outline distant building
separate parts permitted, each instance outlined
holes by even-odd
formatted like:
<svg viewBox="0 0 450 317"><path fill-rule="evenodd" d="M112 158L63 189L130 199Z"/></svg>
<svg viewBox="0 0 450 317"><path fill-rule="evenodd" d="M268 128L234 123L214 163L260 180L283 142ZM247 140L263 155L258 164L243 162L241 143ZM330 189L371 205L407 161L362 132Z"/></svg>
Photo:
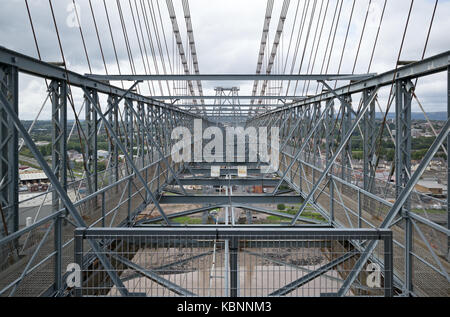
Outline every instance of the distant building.
<svg viewBox="0 0 450 317"><path fill-rule="evenodd" d="M375 178L381 180L388 182L389 181L390 173L389 171L382 170L378 170L375 175ZM395 182L395 175L392 175L391 179L390 180L391 182Z"/></svg>
<svg viewBox="0 0 450 317"><path fill-rule="evenodd" d="M99 150L97 152L97 157L101 159L104 159L108 158L109 154L109 151Z"/></svg>
<svg viewBox="0 0 450 317"><path fill-rule="evenodd" d="M48 183L49 180L47 176L44 172L35 170L33 171L21 171L19 174L20 181L22 185L28 185L35 184Z"/></svg>
<svg viewBox="0 0 450 317"><path fill-rule="evenodd" d="M421 193L424 194L436 197L444 197L446 194L447 190L447 186L438 183L437 181L433 180L420 180L415 187L416 190Z"/></svg>
<svg viewBox="0 0 450 317"><path fill-rule="evenodd" d="M44 141L37 141L39 142L35 142L36 146L40 147L41 146L46 146L50 144L50 142Z"/></svg>
<svg viewBox="0 0 450 317"><path fill-rule="evenodd" d="M413 129L415 128L411 129L411 135L413 138L417 138L421 136L422 134L422 130L420 129Z"/></svg>
<svg viewBox="0 0 450 317"><path fill-rule="evenodd" d="M79 159L80 155L82 159L82 156L78 151L74 150L70 150L68 151L67 152L67 153L69 160L74 160Z"/></svg>

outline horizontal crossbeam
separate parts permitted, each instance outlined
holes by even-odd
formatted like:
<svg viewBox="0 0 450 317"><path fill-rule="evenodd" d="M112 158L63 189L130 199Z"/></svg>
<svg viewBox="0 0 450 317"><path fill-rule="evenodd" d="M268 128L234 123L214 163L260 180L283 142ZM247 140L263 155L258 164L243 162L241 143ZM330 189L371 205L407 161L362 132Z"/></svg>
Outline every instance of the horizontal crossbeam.
<svg viewBox="0 0 450 317"><path fill-rule="evenodd" d="M176 213L170 214L168 216L169 219L173 219L175 218L187 216L203 212L222 207L222 205L218 205L216 204L214 205L210 205L205 207L189 210L184 211ZM155 223L159 222L163 220L162 216L152 218L139 220L136 224L137 225L153 223Z"/></svg>
<svg viewBox="0 0 450 317"><path fill-rule="evenodd" d="M161 196L159 203L163 205L166 204L276 204L299 204L303 202L303 198L300 196L265 196L261 195L243 196L227 196L223 195L219 196L215 195L208 196Z"/></svg>
<svg viewBox="0 0 450 317"><path fill-rule="evenodd" d="M301 107L333 98L344 95L349 95L359 93L365 90L377 87L382 87L391 85L396 80L406 80L434 74L447 70L450 65L450 51L445 52L428 58L418 62L401 67L359 82L335 89L333 92L325 91L317 96L309 97L296 103L295 105L290 105L265 113L264 116L271 115L276 112L282 111L288 108L295 107Z"/></svg>
<svg viewBox="0 0 450 317"><path fill-rule="evenodd" d="M218 96L214 95L207 96L152 96L148 98L159 100L172 100L176 99L181 100L196 100L200 99L205 100L251 100L255 99L270 100L303 100L307 98L304 96L278 96L280 95L274 96L267 95L261 96L238 96L234 95L229 96L221 95ZM221 105L216 105L219 106Z"/></svg>
<svg viewBox="0 0 450 317"><path fill-rule="evenodd" d="M177 75L134 75L130 74L116 75L112 75L86 74L86 76L96 80L107 81L134 81L138 80L155 81L194 81L198 80L211 81L252 81L256 80L267 81L297 81L322 80L326 81L345 80L350 80L352 81L368 79L376 75L377 74L328 74L324 75L322 74L280 75L272 74L268 75L246 74L205 74L197 75L199 74Z"/></svg>
<svg viewBox="0 0 450 317"><path fill-rule="evenodd" d="M316 228L312 229L307 228L285 227L265 227L263 234L260 228L255 228L250 226L234 227L211 226L207 227L182 227L184 228L172 227L138 228L77 228L75 231L75 236L81 236L86 239L106 236L110 238L121 237L152 237L157 236L187 238L200 238L229 239L233 237L257 240L265 240L270 237L281 239L292 239L294 236L296 239L321 240L327 239L342 240L362 239L367 240L382 240L392 238L392 231L388 229L320 229Z"/></svg>
<svg viewBox="0 0 450 317"><path fill-rule="evenodd" d="M221 113L225 110L225 111L234 109L238 112L239 111L246 111L250 110L255 111L264 111L264 109L259 109L257 108L276 107L285 106L285 104L257 104L253 105L249 104L243 104L239 103L239 104L234 103L212 104L213 103L205 104L183 104L175 103L175 105L179 107L198 108L202 108L204 107L206 111L217 111L218 108L220 108L222 112ZM277 98L264 98L267 100L278 99L282 99L279 97ZM237 96L232 100L241 99L241 97ZM224 98L217 98L223 100L227 100ZM204 97L195 97L199 99ZM208 97L213 97L212 95ZM253 109L249 108L253 107ZM183 99L185 98L180 98ZM214 98L209 98L212 99Z"/></svg>
<svg viewBox="0 0 450 317"><path fill-rule="evenodd" d="M211 169L205 168L192 168L193 173L196 175L210 175L211 173ZM238 175L238 169L234 167L226 169L221 169L221 176L234 175ZM251 169L247 169L247 174L261 174L261 169L255 169L249 168ZM218 163L217 166L221 166L221 163ZM247 163L242 163L243 166L247 165L245 164ZM187 172L188 171L184 172L187 173Z"/></svg>
<svg viewBox="0 0 450 317"><path fill-rule="evenodd" d="M99 93L111 94L118 96L127 95L127 98L140 102L151 104L159 107L173 110L194 117L199 117L194 114L176 108L171 105L160 102L151 97L147 97L131 92L127 93L125 89L118 88L105 83L88 78L86 76L43 62L39 60L5 48L0 46L0 64L16 67L22 73L43 78L51 78L57 80L65 81L69 82L71 86L82 87L89 89L93 89Z"/></svg>
<svg viewBox="0 0 450 317"><path fill-rule="evenodd" d="M182 185L190 185L213 186L257 186L264 186L273 187L277 185L279 181L278 179L251 178L244 178L226 179L204 178L187 178L179 180ZM169 184L176 185L176 182L174 180Z"/></svg>

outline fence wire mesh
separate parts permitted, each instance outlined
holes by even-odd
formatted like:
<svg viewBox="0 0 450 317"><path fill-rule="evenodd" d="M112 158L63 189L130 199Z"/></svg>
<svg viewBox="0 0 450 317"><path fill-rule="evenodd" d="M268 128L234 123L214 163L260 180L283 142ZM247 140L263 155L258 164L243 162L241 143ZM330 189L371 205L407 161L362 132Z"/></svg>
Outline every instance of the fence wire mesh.
<svg viewBox="0 0 450 317"><path fill-rule="evenodd" d="M119 296L124 295L158 297L194 296L209 297L268 297L272 296L305 297L336 296L369 241L377 240L383 251L379 254L374 254L370 261L366 264L346 296L392 296L392 238L390 230L348 230L344 232L331 229L285 231L278 229L266 231L230 229L165 230L136 228L132 229L97 229L77 230L75 256L81 269L81 284L74 288L74 296ZM98 259L99 254L94 254L89 247L89 240L98 242L102 247L101 256L109 261L114 269L109 273ZM111 274L116 274L124 286L112 283Z"/></svg>

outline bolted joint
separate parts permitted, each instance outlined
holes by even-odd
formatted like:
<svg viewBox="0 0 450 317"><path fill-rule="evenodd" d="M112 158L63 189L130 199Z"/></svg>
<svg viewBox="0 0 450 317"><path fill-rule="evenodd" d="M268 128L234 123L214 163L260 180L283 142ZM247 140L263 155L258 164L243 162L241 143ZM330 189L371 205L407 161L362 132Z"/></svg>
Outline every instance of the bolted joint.
<svg viewBox="0 0 450 317"><path fill-rule="evenodd" d="M415 87L413 83L409 80L407 80L407 82L406 80L404 84L405 90L405 91L409 93L413 93L415 91Z"/></svg>

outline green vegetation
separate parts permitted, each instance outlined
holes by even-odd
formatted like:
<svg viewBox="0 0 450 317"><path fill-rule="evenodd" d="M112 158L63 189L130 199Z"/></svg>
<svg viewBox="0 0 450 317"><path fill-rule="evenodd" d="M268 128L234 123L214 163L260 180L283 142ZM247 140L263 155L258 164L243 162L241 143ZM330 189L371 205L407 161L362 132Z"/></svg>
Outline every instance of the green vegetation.
<svg viewBox="0 0 450 317"><path fill-rule="evenodd" d="M308 205L303 213L302 212L302 217L316 220L321 221L325 221L325 219L319 214L321 213L316 212L312 206ZM296 206L293 206L289 207L286 211L286 208L281 210L282 209L278 208L278 212L283 213L283 212L290 215L296 215L300 207L300 205ZM288 218L281 217L275 216L269 216L266 218L272 222L284 222L292 219Z"/></svg>
<svg viewBox="0 0 450 317"><path fill-rule="evenodd" d="M278 210L284 211L286 208L287 207L283 204L278 204L277 207Z"/></svg>
<svg viewBox="0 0 450 317"><path fill-rule="evenodd" d="M435 140L435 137L420 137L416 138L413 138L411 146L412 150L412 160L422 160ZM384 137L382 141L381 140L380 154L382 158L388 161L393 161L395 154L395 147L394 143L391 139L389 134L387 133L387 129L385 129ZM354 159L361 160L363 159L363 142L359 132L355 132L354 136L351 139L351 143L352 155ZM436 157L440 157L445 158L445 153L441 151L436 154ZM379 124L377 124L377 129L379 129ZM395 130L394 126L390 127ZM377 144L378 147L378 141Z"/></svg>
<svg viewBox="0 0 450 317"><path fill-rule="evenodd" d="M302 217L319 221L325 221L325 219L318 213L310 212L306 212L306 211L302 213ZM280 222L291 221L291 219L289 218L280 217L276 216L269 216L266 218L272 222Z"/></svg>
<svg viewBox="0 0 450 317"><path fill-rule="evenodd" d="M363 151L352 151L352 156L354 159L361 160L363 159Z"/></svg>
<svg viewBox="0 0 450 317"><path fill-rule="evenodd" d="M428 149L424 149L420 150L414 151L411 153L411 159L414 160L422 160L428 151Z"/></svg>
<svg viewBox="0 0 450 317"><path fill-rule="evenodd" d="M107 164L107 162L105 161L98 161L97 164L97 171L100 172L106 170Z"/></svg>
<svg viewBox="0 0 450 317"><path fill-rule="evenodd" d="M383 130L380 143L379 136L380 130L382 123L382 119L378 118L375 123L374 131L377 139L376 146L380 152L380 158L384 160L390 161L394 160L395 145L391 138L388 127L388 125L391 131L395 131L396 129L395 123L388 123ZM435 137L427 137L424 136L412 139L412 153L419 151L414 155L413 153L413 159L417 159L419 160L423 158L423 150L428 149L434 141ZM352 151L355 159L362 159L361 153L363 152L364 143L359 129L356 129L353 134L350 142ZM337 133L333 142L335 146L340 143L342 137L341 133ZM413 124L412 128L414 128L416 124L421 124L426 123L426 121L413 119ZM441 157L445 158L445 153L440 150L436 155L436 157ZM337 118L339 119L336 126L337 131L340 131L341 118ZM422 132L432 132L431 128L421 128ZM435 123L435 128L440 128L439 124ZM325 145L322 143L322 150L325 150ZM391 119L395 117L391 116Z"/></svg>
<svg viewBox="0 0 450 317"><path fill-rule="evenodd" d="M41 141L52 142L52 133L53 125L50 120L42 121L37 121L30 136L36 141ZM80 141L78 135L78 130L79 129L75 128L74 132L68 142L67 147L68 150L75 150L81 153L81 146ZM106 133L104 129L102 129L97 137L97 145L99 150L108 150L108 141ZM40 150L44 156L51 155L51 144L39 147ZM31 151L24 146L21 152L21 155L32 157ZM27 130L31 127L32 121L26 120L22 121L22 123ZM87 130L86 121L81 121L81 127L84 131L85 135ZM68 129L70 130L74 124L74 120L68 120ZM85 142L82 135L82 143L85 147Z"/></svg>
<svg viewBox="0 0 450 317"><path fill-rule="evenodd" d="M424 209L426 210L423 209L412 209L411 211L418 214L424 214L425 212L425 210L428 214L447 214L447 211L442 209L443 210L437 209Z"/></svg>
<svg viewBox="0 0 450 317"><path fill-rule="evenodd" d="M49 142L49 144L40 146L38 148L41 153L44 157L52 156L52 132L53 126L52 121L48 120L46 121L37 121L31 133L31 136L35 142ZM78 131L76 128L67 144L67 151L74 150L82 154L82 147L87 146L83 136L81 137L82 141L81 143L78 135ZM40 167L25 159L25 157L32 158L34 159L34 156L28 147L25 144L20 151L20 155L24 159L20 160L20 164L40 169ZM106 133L104 129L102 129L97 138L97 142L98 150L108 150L108 141ZM83 163L71 162L71 167L75 173L82 173L84 169ZM100 172L106 170L106 161L98 161L98 167L97 171ZM27 130L31 127L32 121L22 121L22 122ZM87 129L86 123L82 120L81 127L86 133ZM69 120L68 124L69 130L75 121Z"/></svg>
<svg viewBox="0 0 450 317"><path fill-rule="evenodd" d="M19 164L33 168L37 169L41 169L42 168L38 165L31 164L28 162L23 161L19 160Z"/></svg>
<svg viewBox="0 0 450 317"><path fill-rule="evenodd" d="M186 216L184 217L179 217L172 220L173 222L183 224L202 224L202 219L198 218L194 218Z"/></svg>

